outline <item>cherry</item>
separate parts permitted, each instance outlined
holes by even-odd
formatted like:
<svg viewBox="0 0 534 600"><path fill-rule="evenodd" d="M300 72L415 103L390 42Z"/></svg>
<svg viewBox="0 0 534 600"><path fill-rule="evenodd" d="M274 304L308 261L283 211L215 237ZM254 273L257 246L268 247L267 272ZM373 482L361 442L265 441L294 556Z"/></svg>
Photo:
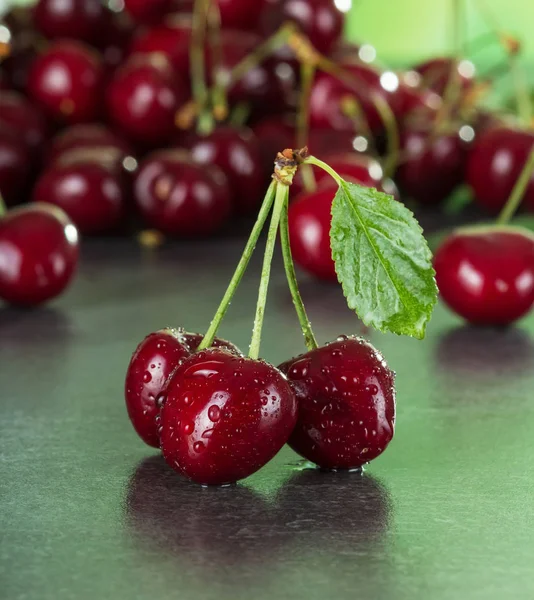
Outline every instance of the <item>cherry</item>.
<svg viewBox="0 0 534 600"><path fill-rule="evenodd" d="M43 116L38 109L22 96L15 92L2 92L0 95L0 124L8 128L12 129L14 133L22 137L27 147L34 156L38 156L47 137L48 128Z"/></svg>
<svg viewBox="0 0 534 600"><path fill-rule="evenodd" d="M223 349L214 349L200 352L187 359L178 367L167 388L167 397L161 413L161 446L165 460L175 470L196 482L206 485L218 485L232 483L251 475L273 458L287 441L296 424L297 408L295 397L284 376L274 367L262 361L239 357Z"/></svg>
<svg viewBox="0 0 534 600"><path fill-rule="evenodd" d="M160 53L166 56L171 62L177 73L185 79L189 77L190 64L189 51L191 35L191 16L179 15L172 18L166 19L165 22L141 31L134 37L130 45L130 54L134 54L145 55L155 53Z"/></svg>
<svg viewBox="0 0 534 600"><path fill-rule="evenodd" d="M68 41L59 41L53 43L44 53L35 60L30 72L28 86L30 94L38 105L51 117L58 121L70 124L92 120L99 115L101 108L101 93L103 81L103 66L100 58L96 51L78 42Z"/></svg>
<svg viewBox="0 0 534 600"><path fill-rule="evenodd" d="M190 149L193 160L202 165L216 165L224 172L228 179L233 198L238 210L242 214L254 214L263 199L263 179L261 165L261 157L258 142L251 130L246 128L236 129L229 126L224 126L214 130L211 134L205 136L193 135L181 140L181 144Z"/></svg>
<svg viewBox="0 0 534 600"><path fill-rule="evenodd" d="M519 319L531 310L534 302L534 237L529 231L506 227L474 227L459 230L450 236L439 249L435 256L436 278L441 295L446 304L456 313L471 323L481 325L507 325Z"/></svg>
<svg viewBox="0 0 534 600"><path fill-rule="evenodd" d="M69 153L73 150L99 148L103 147L115 149L125 157L131 155L131 149L127 143L118 135L103 125L95 123L93 124L78 124L65 129L56 136L52 141L47 153L48 162L52 163L60 159L64 154Z"/></svg>
<svg viewBox="0 0 534 600"><path fill-rule="evenodd" d="M135 351L128 368L125 385L125 396L128 413L131 421L140 438L147 444L156 448L160 447L158 417L165 399L165 388L171 375L182 361L194 352L204 337L200 334L188 333L181 329L173 329L167 328L151 334L144 339ZM230 342L216 337L212 347L225 348L239 356L241 352Z"/></svg>
<svg viewBox="0 0 534 600"><path fill-rule="evenodd" d="M331 209L333 199L337 191L337 186L332 185L311 193L301 194L298 199L290 204L288 213L289 231L293 258L298 265L318 278L337 282L337 277L330 244Z"/></svg>
<svg viewBox="0 0 534 600"><path fill-rule="evenodd" d="M275 61L265 61L248 70L246 74L234 85L228 91L228 97L231 104L246 102L252 104L253 108L260 109L266 112L282 111L288 106L285 100L286 90L282 88L282 83L275 71ZM262 42L260 37L252 33L241 32L236 36L235 31L223 31L221 39L221 46L220 75L223 80L230 74L231 70L257 47Z"/></svg>
<svg viewBox="0 0 534 600"><path fill-rule="evenodd" d="M408 71L400 74L400 83L397 95L397 105L396 116L402 124L413 121L419 122L424 121L428 123L433 122L439 110L443 103L440 95L430 89L423 86L423 80L421 75L415 71Z"/></svg>
<svg viewBox="0 0 534 600"><path fill-rule="evenodd" d="M78 236L76 228L64 212L53 206L41 204L34 204L10 210L0 220L0 297L12 304L28 306L40 304L57 296L65 289L71 280L76 268L78 257Z"/></svg>
<svg viewBox="0 0 534 600"><path fill-rule="evenodd" d="M336 8L333 0L269 0L261 16L261 27L264 34L269 35L275 32L280 26L289 21L294 22L309 39L318 51L324 54L329 54L341 37L344 23L343 13Z"/></svg>
<svg viewBox="0 0 534 600"><path fill-rule="evenodd" d="M424 85L442 96L445 92L453 70L455 59L446 57L437 57L424 62L414 67L414 70L422 75ZM461 60L457 65L457 73L460 79L461 84L461 88L464 92L473 87L475 75L475 67L469 60Z"/></svg>
<svg viewBox="0 0 534 600"><path fill-rule="evenodd" d="M217 0L218 2L222 27L226 29L241 29L249 31L253 30L257 27L259 18L263 11L264 6L269 0L259 0L256 2L250 2L250 0Z"/></svg>
<svg viewBox="0 0 534 600"><path fill-rule="evenodd" d="M232 212L232 202L226 178L223 172L213 165L208 169L192 162L184 150L165 150L151 155L142 162L135 178L134 187L134 197L138 208L146 224L170 235L193 236L208 235L220 230Z"/></svg>
<svg viewBox="0 0 534 600"><path fill-rule="evenodd" d="M98 0L39 0L34 9L34 20L37 30L48 38L69 38L89 42L97 40L109 17L103 4Z"/></svg>
<svg viewBox="0 0 534 600"><path fill-rule="evenodd" d="M464 180L467 155L467 145L461 138L458 132L433 134L428 128L419 129L415 128L401 132L401 146L403 153L403 157L397 171L396 178L403 193L411 197L419 203L428 205L440 203L450 195Z"/></svg>
<svg viewBox="0 0 534 600"><path fill-rule="evenodd" d="M140 438L147 444L156 448L160 447L158 429L156 418L160 412L164 397L162 393L170 375L182 361L190 355L191 351L182 330L171 329L167 328L151 334L144 339L135 351L128 368L125 385L125 396L128 413L131 421Z"/></svg>
<svg viewBox="0 0 534 600"><path fill-rule="evenodd" d="M372 132L379 132L384 126L383 119L375 106L376 102L372 95L378 96L388 103L395 115L399 110L399 80L397 75L391 71L381 72L373 67L360 62L345 62L339 65L351 78L352 82L345 82L328 73L319 73L315 78L310 97L310 123L312 127L326 129L330 128L355 133L366 133L362 125L358 126L354 118L347 114L347 102L352 99L358 102L366 118L367 123Z"/></svg>
<svg viewBox="0 0 534 600"><path fill-rule="evenodd" d="M11 129L0 123L0 193L8 205L16 203L19 195L25 188L30 171L30 167L31 159L29 150L21 137Z"/></svg>
<svg viewBox="0 0 534 600"><path fill-rule="evenodd" d="M367 341L357 337L340 336L336 341L282 364L280 368L287 376L295 393L299 409L298 421L289 441L291 448L305 458L326 469L353 469L361 467L383 453L393 438L395 422L395 374L388 367L382 355Z"/></svg>
<svg viewBox="0 0 534 600"><path fill-rule="evenodd" d="M532 132L506 126L496 126L490 128L475 138L475 142L469 155L467 167L467 182L473 190L477 203L484 207L492 212L497 212L503 207L507 200L534 144L534 136ZM523 200L523 205L530 210L534 210L534 174L527 187Z"/></svg>
<svg viewBox="0 0 534 600"><path fill-rule="evenodd" d="M112 71L122 63L130 45L134 29L133 23L127 14L123 12L111 14L106 20L105 26L98 36L94 43L101 53L105 65Z"/></svg>
<svg viewBox="0 0 534 600"><path fill-rule="evenodd" d="M83 159L83 156L76 156L70 161L67 154L44 171L36 183L33 193L33 200L37 202L47 202L63 208L83 234L95 234L111 230L118 226L125 214L126 200L125 181L112 165L106 164L105 160Z"/></svg>
<svg viewBox="0 0 534 600"><path fill-rule="evenodd" d="M173 7L173 0L124 0L124 5L125 9L136 22L144 24L149 23L151 24L160 22L163 18Z"/></svg>
<svg viewBox="0 0 534 600"><path fill-rule="evenodd" d="M122 66L115 74L107 90L107 106L109 115L113 123L124 132L127 137L137 142L150 145L164 143L173 135L175 114L179 106L185 102L188 96L187 91L177 79L168 60L163 55L150 55L145 57L133 57Z"/></svg>

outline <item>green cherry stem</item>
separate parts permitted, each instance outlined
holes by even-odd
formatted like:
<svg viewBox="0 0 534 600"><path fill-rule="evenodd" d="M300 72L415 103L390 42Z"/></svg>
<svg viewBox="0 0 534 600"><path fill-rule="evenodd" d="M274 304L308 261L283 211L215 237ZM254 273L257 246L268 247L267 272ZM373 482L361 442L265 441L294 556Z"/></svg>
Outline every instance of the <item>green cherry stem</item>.
<svg viewBox="0 0 534 600"><path fill-rule="evenodd" d="M209 111L207 106L209 98L208 89L206 83L204 48L206 36L208 13L210 8L211 0L195 0L193 15L193 19L192 32L190 46L190 61L191 75L192 95L198 111L198 132L202 134L208 133L213 127L213 119Z"/></svg>
<svg viewBox="0 0 534 600"><path fill-rule="evenodd" d="M315 65L311 63L306 63L302 62L300 67L301 71L301 86L299 106L297 117L297 147L302 148L308 145L310 113L310 97L316 70ZM316 190L317 185L312 168L308 165L303 165L301 171L304 188L307 192L312 192Z"/></svg>
<svg viewBox="0 0 534 600"><path fill-rule="evenodd" d="M207 332L198 348L200 351L211 346L221 323L235 294L235 293L249 263L256 246L258 239L271 210L275 197L276 183L273 181L269 187L256 221L235 272Z"/></svg>
<svg viewBox="0 0 534 600"><path fill-rule="evenodd" d="M497 219L497 224L502 225L507 224L514 215L520 205L531 177L534 172L534 146L533 146L521 172L518 178L507 202L502 211Z"/></svg>
<svg viewBox="0 0 534 600"><path fill-rule="evenodd" d="M292 298L301 327L307 349L311 351L318 348L318 344L312 329L299 289L293 260L291 251L288 220L289 188L278 183L278 187L285 187L285 201L280 223L280 229L281 243L284 265L287 279Z"/></svg>
<svg viewBox="0 0 534 600"><path fill-rule="evenodd" d="M260 351L261 339L269 283L271 270L271 265L277 238L280 221L284 209L287 192L287 185L279 183L275 183L275 198L273 211L267 239L258 296L256 311L252 336L249 352L249 358L258 360Z"/></svg>
<svg viewBox="0 0 534 600"><path fill-rule="evenodd" d="M305 164L314 165L322 169L326 172L335 180L338 185L342 184L343 180L341 176L327 164L313 156L308 156L302 163Z"/></svg>
<svg viewBox="0 0 534 600"><path fill-rule="evenodd" d="M4 216L6 214L7 210L7 208L1 193L0 194L0 218Z"/></svg>

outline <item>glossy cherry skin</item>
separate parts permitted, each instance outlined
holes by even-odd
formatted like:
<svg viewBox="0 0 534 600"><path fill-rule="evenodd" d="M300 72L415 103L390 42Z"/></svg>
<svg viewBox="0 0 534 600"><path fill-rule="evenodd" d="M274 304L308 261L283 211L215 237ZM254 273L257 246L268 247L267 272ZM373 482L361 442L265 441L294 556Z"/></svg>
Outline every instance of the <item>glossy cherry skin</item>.
<svg viewBox="0 0 534 600"><path fill-rule="evenodd" d="M534 145L534 134L529 131L500 126L491 128L477 136L473 147L469 155L467 169L467 182L473 190L477 203L494 213L499 211L505 204L524 166L530 152ZM534 210L534 173L529 182L522 202L523 206L530 210Z"/></svg>
<svg viewBox="0 0 534 600"><path fill-rule="evenodd" d="M59 295L69 284L75 272L78 259L78 234L76 228L64 212L54 206L39 204L33 204L11 210L0 219L0 297L12 304L24 306L34 306L45 302Z"/></svg>
<svg viewBox="0 0 534 600"><path fill-rule="evenodd" d="M198 136L194 135L182 141L183 145L190 149L193 160L202 165L216 165L223 171L228 180L235 205L240 214L255 214L264 197L264 180L261 165L261 157L257 141L252 131L246 128L236 129L228 126L224 126L216 129L207 136Z"/></svg>
<svg viewBox="0 0 534 600"><path fill-rule="evenodd" d="M396 179L402 192L422 204L429 205L438 204L444 200L464 181L468 147L456 132L440 134L432 138L430 132L426 130L409 129L401 134L401 147L405 158L401 162L397 170Z"/></svg>
<svg viewBox="0 0 534 600"><path fill-rule="evenodd" d="M294 395L285 377L274 367L264 362L236 356L224 349L213 349L195 354L178 367L167 388L167 397L161 413L161 446L165 460L174 469L195 482L206 485L221 485L235 482L251 475L272 459L287 441L296 423L297 407Z"/></svg>
<svg viewBox="0 0 534 600"><path fill-rule="evenodd" d="M31 163L31 155L23 140L11 129L0 124L0 191L6 203L10 205L20 202L20 195L25 189L30 171Z"/></svg>
<svg viewBox="0 0 534 600"><path fill-rule="evenodd" d="M97 123L92 124L78 124L65 129L55 136L50 145L47 152L47 161L49 164L57 161L64 155L76 150L90 150L94 148L114 148L124 156L128 156L132 154L132 150L125 140L117 134L105 126Z"/></svg>
<svg viewBox="0 0 534 600"><path fill-rule="evenodd" d="M191 350L181 330L167 328L151 334L144 339L135 351L128 367L125 384L125 397L128 413L133 426L141 439L149 445L159 449L160 443L156 418L160 413L164 398L163 393L169 377L180 363L191 354Z"/></svg>
<svg viewBox="0 0 534 600"><path fill-rule="evenodd" d="M261 26L264 34L269 35L273 33L283 24L288 21L296 23L300 30L304 33L319 52L326 54L330 52L341 38L344 22L343 13L335 5L333 0L268 0L267 5L261 17Z"/></svg>
<svg viewBox="0 0 534 600"><path fill-rule="evenodd" d="M151 24L160 22L163 18L173 7L173 0L124 0L124 6L129 15L137 22L143 24Z"/></svg>
<svg viewBox="0 0 534 600"><path fill-rule="evenodd" d="M81 43L70 41L59 41L54 43L40 56L34 62L29 75L28 89L31 96L38 105L52 118L62 123L71 124L94 120L101 112L101 99L104 71L102 62L97 52Z"/></svg>
<svg viewBox="0 0 534 600"><path fill-rule="evenodd" d="M280 365L280 369L286 374L295 393L299 411L297 424L288 443L292 449L305 458L325 469L353 469L361 467L382 454L394 436L396 410L395 397L395 373L390 370L381 354L366 340L356 337L341 336L335 341Z"/></svg>
<svg viewBox="0 0 534 600"><path fill-rule="evenodd" d="M145 55L157 52L167 56L177 73L186 81L189 77L190 66L189 51L192 25L190 16L180 15L171 19L167 19L162 23L140 31L132 40L129 50L130 54L134 54Z"/></svg>
<svg viewBox="0 0 534 600"><path fill-rule="evenodd" d="M226 29L240 29L250 31L254 30L258 24L258 20L266 4L268 4L268 0L258 0L254 3L249 0L217 0L218 2L222 27Z"/></svg>
<svg viewBox="0 0 534 600"><path fill-rule="evenodd" d="M34 22L37 30L47 38L69 38L89 42L96 41L109 16L102 2L98 0L39 0L34 9Z"/></svg>
<svg viewBox="0 0 534 600"><path fill-rule="evenodd" d="M441 96L443 96L449 81L453 67L453 58L438 57L429 60L414 67L414 70L422 75L423 79L424 85L437 93ZM468 90L473 86L475 75L475 66L469 61L463 60L458 63L457 69L457 73L461 83L461 88L464 92Z"/></svg>
<svg viewBox="0 0 534 600"><path fill-rule="evenodd" d="M43 116L37 108L21 95L15 92L0 92L0 124L12 130L16 134L21 137L33 156L38 156L47 136L48 130L47 125Z"/></svg>
<svg viewBox="0 0 534 600"><path fill-rule="evenodd" d="M141 144L152 145L163 143L172 136L174 129L174 120L176 111L187 99L188 93L185 87L177 79L168 60L163 55L152 55L145 57L133 57L116 72L107 89L107 108L110 119L128 138Z"/></svg>
<svg viewBox="0 0 534 600"><path fill-rule="evenodd" d="M215 233L226 223L232 211L233 206L229 188L224 173L214 165L208 169L192 162L184 150L168 150L153 153L141 163L134 182L134 198L138 209L146 225L155 228L169 235L186 236L203 236Z"/></svg>
<svg viewBox="0 0 534 600"><path fill-rule="evenodd" d="M368 126L372 132L378 132L384 128L383 119L376 107L373 95L379 96L388 104L395 115L399 110L399 99L398 92L400 83L397 75L392 72L382 72L369 65L359 62L345 62L340 65L351 78L346 82L342 81L332 75L325 73L319 73L315 78L310 97L310 123L312 127L327 129L331 128L360 134L365 133L365 127L356 123L354 118L346 114L346 102L350 99L357 100L365 116Z"/></svg>
<svg viewBox="0 0 534 600"><path fill-rule="evenodd" d="M534 236L528 231L509 228L474 228L459 230L448 238L436 253L434 263L437 281L441 296L447 305L456 313L471 323L481 325L507 325L519 319L530 311L534 303Z"/></svg>
<svg viewBox="0 0 534 600"><path fill-rule="evenodd" d="M144 339L135 351L128 367L125 384L125 397L128 414L133 425L140 438L147 444L156 448L160 448L159 429L159 414L166 398L165 391L170 377L179 364L195 351L204 337L200 334L190 333L183 330L166 328L151 334ZM226 348L237 355L241 355L239 350L230 342L216 337L212 346Z"/></svg>
<svg viewBox="0 0 534 600"><path fill-rule="evenodd" d="M92 160L83 161L74 160L70 161L63 159L50 166L42 173L35 186L32 199L36 202L46 202L60 207L66 212L83 234L96 234L111 230L118 226L125 214L126 200L125 184L121 177L112 166Z"/></svg>

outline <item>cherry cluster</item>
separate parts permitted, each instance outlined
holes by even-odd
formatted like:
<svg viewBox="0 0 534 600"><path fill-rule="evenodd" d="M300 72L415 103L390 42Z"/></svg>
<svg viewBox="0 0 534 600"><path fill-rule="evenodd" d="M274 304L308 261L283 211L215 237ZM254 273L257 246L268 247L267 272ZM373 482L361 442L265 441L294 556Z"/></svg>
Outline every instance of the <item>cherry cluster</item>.
<svg viewBox="0 0 534 600"><path fill-rule="evenodd" d="M149 445L161 449L168 464L180 474L204 485L220 485L234 482L249 476L269 462L287 442L301 456L326 469L342 470L357 469L377 457L386 449L394 434L395 412L394 373L389 369L380 353L362 338L340 336L336 341L282 364L278 369L264 361L245 358L231 342L216 338L211 349L195 352L203 337L174 329L165 329L149 335L138 347L131 361L126 378L126 402L130 419L139 436Z"/></svg>

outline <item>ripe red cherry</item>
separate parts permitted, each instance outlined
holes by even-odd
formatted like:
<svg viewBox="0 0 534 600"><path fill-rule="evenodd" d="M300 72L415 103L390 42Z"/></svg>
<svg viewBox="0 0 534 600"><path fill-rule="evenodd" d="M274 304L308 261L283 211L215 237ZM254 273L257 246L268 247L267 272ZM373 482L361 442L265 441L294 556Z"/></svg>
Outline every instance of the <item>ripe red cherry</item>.
<svg viewBox="0 0 534 600"><path fill-rule="evenodd" d="M366 118L367 124L373 132L378 132L383 129L384 125L383 119L376 107L373 95L379 96L387 102L395 115L399 110L399 80L397 75L391 71L381 72L373 67L360 62L345 62L340 65L351 78L348 82L341 81L332 75L325 73L319 73L315 78L310 97L310 122L312 127L327 129L330 128L342 131L349 131L353 133L365 133L364 128L357 126L355 119L348 114L346 105L348 100L357 100Z"/></svg>
<svg viewBox="0 0 534 600"><path fill-rule="evenodd" d="M414 67L414 70L422 75L424 85L442 96L445 92L454 66L453 58L438 57L429 60ZM463 60L458 63L456 68L458 76L461 82L461 87L463 91L467 91L473 86L475 75L475 67L469 60Z"/></svg>
<svg viewBox="0 0 534 600"><path fill-rule="evenodd" d="M442 298L451 309L471 323L482 325L508 325L530 312L534 302L534 236L526 230L503 227L473 228L459 230L448 238L436 253L434 262L437 282Z"/></svg>
<svg viewBox="0 0 534 600"><path fill-rule="evenodd" d="M250 0L217 0L218 2L222 26L226 29L241 29L249 31L253 31L258 24L259 18L268 0L259 0L256 2L250 2Z"/></svg>
<svg viewBox="0 0 534 600"><path fill-rule="evenodd" d="M326 469L353 469L361 467L381 455L393 438L395 425L395 373L390 370L381 354L366 340L356 337L341 336L335 341L283 364L279 367L287 376L295 393L299 409L298 421L289 441L291 448L305 458Z"/></svg>
<svg viewBox="0 0 534 600"><path fill-rule="evenodd" d="M438 204L448 197L464 180L467 155L467 146L457 132L438 134L434 137L431 131L414 129L409 129L401 134L401 146L404 157L397 170L396 179L403 193L411 197L421 204Z"/></svg>
<svg viewBox="0 0 534 600"><path fill-rule="evenodd" d="M261 17L261 26L264 34L268 35L273 33L283 24L289 21L294 22L310 40L317 50L325 54L329 53L341 38L344 22L343 13L335 5L333 0L269 0Z"/></svg>
<svg viewBox="0 0 534 600"><path fill-rule="evenodd" d="M28 86L30 94L34 100L49 116L58 121L70 124L94 120L101 112L101 97L103 81L103 66L100 58L96 51L80 43L71 41L59 41L54 43L40 56L34 62L30 72Z"/></svg>
<svg viewBox="0 0 534 600"><path fill-rule="evenodd" d="M206 485L218 485L232 483L251 475L273 458L287 441L296 423L297 409L295 397L284 376L274 367L265 362L239 357L221 348L200 352L185 360L172 377L167 389L167 396L161 415L161 447L166 461L175 470L198 483Z"/></svg>
<svg viewBox="0 0 534 600"><path fill-rule="evenodd" d="M103 125L94 123L96 124L80 124L69 127L58 134L52 141L47 153L47 159L49 164L53 163L60 159L63 155L75 150L98 148L104 148L115 149L125 157L132 154L131 148L120 136Z"/></svg>
<svg viewBox="0 0 534 600"><path fill-rule="evenodd" d="M288 215L291 248L294 260L299 266L321 279L336 281L337 277L330 244L331 210L333 199L337 191L337 186L332 185L311 193L301 194L295 201L290 204Z"/></svg>
<svg viewBox="0 0 534 600"><path fill-rule="evenodd" d="M159 23L167 13L172 9L174 0L124 0L124 5L125 9L136 22L143 24Z"/></svg>
<svg viewBox="0 0 534 600"><path fill-rule="evenodd" d="M251 130L245 128L237 129L227 126L218 128L206 136L198 136L194 135L181 141L184 146L190 149L193 160L202 165L216 165L226 174L235 203L240 214L255 214L263 199L264 183L261 165L261 156L259 151L258 142Z"/></svg>
<svg viewBox="0 0 534 600"><path fill-rule="evenodd" d="M34 22L38 31L48 38L68 38L91 42L96 41L109 16L102 2L98 0L39 0L34 9Z"/></svg>
<svg viewBox="0 0 534 600"><path fill-rule="evenodd" d="M169 59L177 73L186 81L189 76L190 65L189 52L191 33L191 18L186 15L179 15L172 18L165 19L165 22L141 31L134 38L130 46L130 53L133 54L145 55L155 53L160 53L164 55Z"/></svg>
<svg viewBox="0 0 534 600"><path fill-rule="evenodd" d="M179 363L190 355L191 351L184 337L182 330L171 329L167 328L151 334L144 339L135 351L128 368L125 384L125 396L128 413L131 421L140 438L148 445L159 448L159 441L158 426L156 419L160 412L164 398L163 392L168 379Z"/></svg>
<svg viewBox="0 0 534 600"><path fill-rule="evenodd" d="M0 125L12 129L15 134L21 137L28 148L34 156L38 156L47 136L47 125L42 115L37 107L33 106L26 98L16 92L2 92L0 95Z"/></svg>
<svg viewBox="0 0 534 600"><path fill-rule="evenodd" d="M144 57L133 57L116 72L107 90L107 106L109 116L114 124L129 138L142 144L149 145L163 143L173 135L175 114L180 105L186 101L188 94L186 89L177 79L168 60L163 55L151 55Z"/></svg>
<svg viewBox="0 0 534 600"><path fill-rule="evenodd" d="M30 170L31 162L31 158L29 150L24 143L23 139L11 129L0 123L0 192L8 205L14 204L19 200L19 196L24 190L26 186Z"/></svg>
<svg viewBox="0 0 534 600"><path fill-rule="evenodd" d="M59 295L67 286L71 280L76 269L78 257L78 236L76 228L63 211L50 205L34 204L11 210L0 218L0 297L12 304L27 306L38 305Z"/></svg>
<svg viewBox="0 0 534 600"><path fill-rule="evenodd" d="M473 147L469 155L467 170L467 181L474 193L477 203L493 212L498 212L505 204L524 166L528 156L534 144L534 134L529 131L500 126L491 128L477 136ZM522 204L530 210L534 210L534 174L527 187Z"/></svg>
<svg viewBox="0 0 534 600"><path fill-rule="evenodd" d="M158 417L166 398L165 390L170 376L182 361L194 352L204 337L199 334L185 332L184 330L167 328L151 334L144 339L136 350L130 362L127 372L125 384L125 396L128 413L131 421L140 438L147 444L156 448L160 447L159 434L159 421ZM213 347L224 347L240 356L239 350L233 344L217 337L213 342Z"/></svg>
<svg viewBox="0 0 534 600"><path fill-rule="evenodd" d="M137 207L146 224L170 235L187 236L199 236L212 234L220 229L227 222L232 210L232 202L226 178L223 172L213 165L208 169L192 162L185 150L166 150L152 154L141 163L134 182L134 196Z"/></svg>
<svg viewBox="0 0 534 600"><path fill-rule="evenodd" d="M96 234L111 230L118 226L125 214L126 200L125 182L115 168L102 161L74 159L71 162L65 154L60 160L47 168L36 183L33 193L33 201L51 203L63 209L70 217L83 234Z"/></svg>

